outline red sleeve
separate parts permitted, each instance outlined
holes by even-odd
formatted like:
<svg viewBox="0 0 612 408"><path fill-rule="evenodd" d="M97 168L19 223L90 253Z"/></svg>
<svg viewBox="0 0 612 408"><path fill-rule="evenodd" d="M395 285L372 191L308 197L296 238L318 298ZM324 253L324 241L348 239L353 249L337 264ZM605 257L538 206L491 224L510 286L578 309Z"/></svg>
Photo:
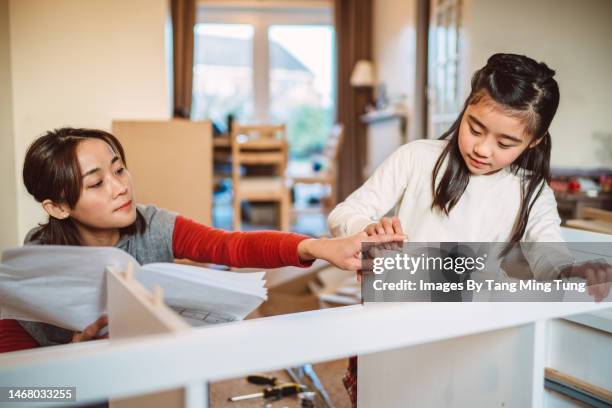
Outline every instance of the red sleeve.
<svg viewBox="0 0 612 408"><path fill-rule="evenodd" d="M22 328L16 320L8 319L0 319L0 353L36 348L40 345L29 335L26 330Z"/></svg>
<svg viewBox="0 0 612 408"><path fill-rule="evenodd" d="M313 262L300 262L297 250L298 244L309 237L303 235L274 231L240 232L231 232L206 226L184 217L177 215L173 235L173 251L175 258L186 258L198 262L203 262L238 267L273 268L288 266L309 267Z"/></svg>

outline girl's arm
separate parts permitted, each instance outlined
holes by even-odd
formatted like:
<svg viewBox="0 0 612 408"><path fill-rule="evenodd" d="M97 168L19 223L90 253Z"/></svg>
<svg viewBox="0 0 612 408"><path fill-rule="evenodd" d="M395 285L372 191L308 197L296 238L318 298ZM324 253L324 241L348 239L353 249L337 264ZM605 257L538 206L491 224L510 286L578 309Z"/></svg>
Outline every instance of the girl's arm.
<svg viewBox="0 0 612 408"><path fill-rule="evenodd" d="M612 280L612 267L609 263L602 260L594 260L576 263L574 257L568 248L562 236L560 226L561 221L557 209L557 204L552 189L546 184L541 194L534 204L527 225L522 244L522 248L536 279L541 280L558 279L562 277L576 277L585 279L588 287L588 293L598 302L608 297Z"/></svg>
<svg viewBox="0 0 612 408"><path fill-rule="evenodd" d="M374 222L378 222L398 201L402 196L406 188L414 164L413 155L413 147L411 143L399 148L377 168L371 177L358 189L332 211L328 219L328 226L333 236L343 236L352 235L364 230L365 227Z"/></svg>
<svg viewBox="0 0 612 408"><path fill-rule="evenodd" d="M551 188L546 183L541 193L534 203L528 219L526 229L522 241L521 248L534 274L534 278L539 280L556 279L562 266L573 263L574 259L564 242L560 227L561 221L557 209L557 203Z"/></svg>
<svg viewBox="0 0 612 408"><path fill-rule="evenodd" d="M390 234L368 238L366 232L344 238L326 239L313 239L303 235L273 231L249 232L230 232L206 226L181 216L176 216L173 236L173 250L175 258L185 258L200 262L206 262L238 267L272 268L291 266L308 267L317 258L325 260L342 269L357 270L362 266L359 258L362 241L380 242L403 241L404 235Z"/></svg>
<svg viewBox="0 0 612 408"><path fill-rule="evenodd" d="M540 195L534 203L527 224L523 240L527 242L564 242L560 228L561 220L558 213L556 200L552 189L545 183L544 187Z"/></svg>

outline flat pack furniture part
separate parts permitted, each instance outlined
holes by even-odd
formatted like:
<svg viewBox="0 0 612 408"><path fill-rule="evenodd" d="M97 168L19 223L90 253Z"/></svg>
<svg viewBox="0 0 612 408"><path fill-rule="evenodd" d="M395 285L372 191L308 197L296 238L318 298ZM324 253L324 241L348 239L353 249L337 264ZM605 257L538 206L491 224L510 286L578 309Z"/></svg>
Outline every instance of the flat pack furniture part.
<svg viewBox="0 0 612 408"><path fill-rule="evenodd" d="M206 225L211 225L212 215L212 171L213 167L212 126L210 121L192 121L181 119L166 120L114 120L112 126L113 132L123 145L126 155L127 167L133 179L137 203L151 204L180 214Z"/></svg>
<svg viewBox="0 0 612 408"><path fill-rule="evenodd" d="M109 329L111 345L115 340L130 339L136 339L141 336L156 334L178 333L191 330L190 326L163 303L163 291L158 285L152 294L145 289L133 276L133 266L131 262L124 273L109 271L107 278ZM164 408L183 407L185 403L185 396L186 390L178 388L135 397L110 400L109 408Z"/></svg>

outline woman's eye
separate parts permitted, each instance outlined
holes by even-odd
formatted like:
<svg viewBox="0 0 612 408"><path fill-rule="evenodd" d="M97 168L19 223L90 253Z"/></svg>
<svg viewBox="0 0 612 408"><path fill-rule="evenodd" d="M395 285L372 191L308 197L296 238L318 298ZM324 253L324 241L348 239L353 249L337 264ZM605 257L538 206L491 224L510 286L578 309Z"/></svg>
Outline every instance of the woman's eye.
<svg viewBox="0 0 612 408"><path fill-rule="evenodd" d="M499 147L503 149L507 149L514 146L510 145L507 145L502 143L498 143Z"/></svg>
<svg viewBox="0 0 612 408"><path fill-rule="evenodd" d="M97 183L90 186L88 187L91 188L97 188L101 186L102 185L102 181L101 181L97 182Z"/></svg>
<svg viewBox="0 0 612 408"><path fill-rule="evenodd" d="M123 167L120 168L115 172L120 175L121 174L124 172L125 168Z"/></svg>
<svg viewBox="0 0 612 408"><path fill-rule="evenodd" d="M481 133L476 131L473 127L470 126L470 130L473 135L480 136L481 134Z"/></svg>

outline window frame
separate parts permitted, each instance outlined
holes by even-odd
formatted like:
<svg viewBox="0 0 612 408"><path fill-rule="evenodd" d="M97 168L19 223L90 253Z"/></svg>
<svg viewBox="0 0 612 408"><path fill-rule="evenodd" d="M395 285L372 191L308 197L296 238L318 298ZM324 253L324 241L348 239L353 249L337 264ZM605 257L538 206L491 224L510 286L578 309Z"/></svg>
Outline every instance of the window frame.
<svg viewBox="0 0 612 408"><path fill-rule="evenodd" d="M270 27L276 25L333 25L333 11L329 2L315 2L309 6L303 3L292 6L279 4L257 5L248 6L238 2L234 5L230 3L226 4L218 4L218 2L203 2L198 5L196 23L213 24L247 24L252 25L254 30L253 43L253 59L252 63L253 73L253 114L255 122L265 123L270 121L270 69L268 32Z"/></svg>
<svg viewBox="0 0 612 408"><path fill-rule="evenodd" d="M462 0L430 0L430 17L428 39L429 46L428 53L428 87L427 138L438 138L449 128L459 115L462 105L461 97L464 93L463 86L460 82L465 55ZM453 39L453 48L448 46L451 38ZM442 72L442 81L439 81L439 72ZM452 79L452 86L449 86L449 79ZM449 18L454 15L454 19Z"/></svg>

